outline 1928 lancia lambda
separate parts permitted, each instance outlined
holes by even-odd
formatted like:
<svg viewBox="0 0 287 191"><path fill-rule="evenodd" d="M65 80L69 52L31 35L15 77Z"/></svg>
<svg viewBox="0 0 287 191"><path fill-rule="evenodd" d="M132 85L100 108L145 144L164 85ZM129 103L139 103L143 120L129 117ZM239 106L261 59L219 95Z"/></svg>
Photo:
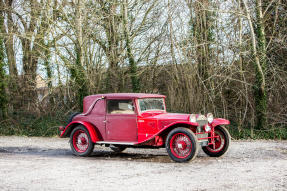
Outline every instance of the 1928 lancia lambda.
<svg viewBox="0 0 287 191"><path fill-rule="evenodd" d="M72 116L67 126L59 128L60 133L60 137L70 137L70 144L73 154L80 156L89 156L93 151L95 144L109 146L113 151L120 152L128 147L147 148L160 148L165 147L170 158L177 162L185 162L194 159L198 152L199 146L201 146L204 152L211 157L218 157L227 152L230 142L230 136L227 130L221 125L227 125L231 122L225 119L219 118L214 119L211 113L206 115L196 114L189 114L167 113L165 103L165 95L133 93L115 93L111 94L101 94L88 96L83 99L83 113Z"/></svg>

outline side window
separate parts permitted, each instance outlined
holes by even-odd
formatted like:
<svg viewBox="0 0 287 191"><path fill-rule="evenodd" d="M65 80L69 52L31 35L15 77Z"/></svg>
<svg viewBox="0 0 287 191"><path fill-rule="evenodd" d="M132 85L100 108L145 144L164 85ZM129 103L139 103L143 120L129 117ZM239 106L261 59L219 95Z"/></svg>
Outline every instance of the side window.
<svg viewBox="0 0 287 191"><path fill-rule="evenodd" d="M133 101L131 100L107 100L107 108L108 108L107 112L110 114L132 114L136 113L134 111Z"/></svg>

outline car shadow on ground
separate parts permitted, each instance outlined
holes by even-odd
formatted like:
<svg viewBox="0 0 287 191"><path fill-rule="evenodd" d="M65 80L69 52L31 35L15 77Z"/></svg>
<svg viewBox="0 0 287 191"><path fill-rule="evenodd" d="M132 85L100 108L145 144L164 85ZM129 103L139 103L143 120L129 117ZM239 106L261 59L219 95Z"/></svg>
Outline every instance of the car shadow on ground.
<svg viewBox="0 0 287 191"><path fill-rule="evenodd" d="M134 153L126 152L117 153L113 151L101 150L97 150L92 153L91 156L87 157L78 157L72 154L71 150L69 149L58 149L48 148L26 147L0 147L0 154L18 155L48 157L55 158L59 157L72 158L80 158L84 160L113 160L130 161L149 162L153 162L170 163L172 162L168 155L162 154L141 153L132 152Z"/></svg>
<svg viewBox="0 0 287 191"><path fill-rule="evenodd" d="M47 148L29 147L1 147L0 150L0 155L1 153L3 154L27 155L41 155L50 157L59 156L67 156L72 155L71 151L68 149L55 149Z"/></svg>
<svg viewBox="0 0 287 191"><path fill-rule="evenodd" d="M133 152L133 153L122 151L124 152L119 153L111 151L94 151L90 157L88 158L93 159L97 159L99 158L107 160L123 160L130 161L149 162L161 162L168 163L172 162L168 155L160 154L156 154L146 153L142 154L139 150L139 153Z"/></svg>

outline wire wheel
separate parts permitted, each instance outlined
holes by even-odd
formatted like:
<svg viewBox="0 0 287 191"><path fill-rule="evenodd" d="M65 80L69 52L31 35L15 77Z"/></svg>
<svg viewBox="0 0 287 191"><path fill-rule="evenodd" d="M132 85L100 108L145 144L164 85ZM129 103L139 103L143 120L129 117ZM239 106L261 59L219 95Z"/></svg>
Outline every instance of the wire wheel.
<svg viewBox="0 0 287 191"><path fill-rule="evenodd" d="M186 162L195 158L198 152L198 144L197 139L193 132L189 129L185 128L176 128L169 133L166 140L166 148L169 155L171 159L177 162Z"/></svg>
<svg viewBox="0 0 287 191"><path fill-rule="evenodd" d="M170 148L172 153L178 158L185 158L190 154L192 149L192 145L191 141L188 136L182 133L177 133L173 135L170 142Z"/></svg>
<svg viewBox="0 0 287 191"><path fill-rule="evenodd" d="M228 151L231 140L231 137L229 133L224 127L218 126L216 127L215 128L214 133L216 137L215 139L214 137L214 144L202 147L203 151L208 155L212 157L218 157L223 155Z"/></svg>
<svg viewBox="0 0 287 191"><path fill-rule="evenodd" d="M89 156L92 152L94 147L94 143L91 140L90 135L86 128L83 126L77 126L72 132L70 138L70 143L73 154L80 156Z"/></svg>
<svg viewBox="0 0 287 191"><path fill-rule="evenodd" d="M87 149L89 145L88 135L82 130L80 129L76 131L73 136L73 145L76 151L79 152L85 152Z"/></svg>

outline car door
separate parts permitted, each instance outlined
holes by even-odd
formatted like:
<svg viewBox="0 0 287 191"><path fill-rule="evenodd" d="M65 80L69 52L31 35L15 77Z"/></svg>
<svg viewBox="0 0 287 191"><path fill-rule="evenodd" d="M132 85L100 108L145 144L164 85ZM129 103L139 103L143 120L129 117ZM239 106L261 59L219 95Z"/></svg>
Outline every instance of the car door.
<svg viewBox="0 0 287 191"><path fill-rule="evenodd" d="M137 116L135 111L134 102L133 100L129 99L107 99L106 105L107 103L106 124L106 129L107 141L132 142L137 142Z"/></svg>

